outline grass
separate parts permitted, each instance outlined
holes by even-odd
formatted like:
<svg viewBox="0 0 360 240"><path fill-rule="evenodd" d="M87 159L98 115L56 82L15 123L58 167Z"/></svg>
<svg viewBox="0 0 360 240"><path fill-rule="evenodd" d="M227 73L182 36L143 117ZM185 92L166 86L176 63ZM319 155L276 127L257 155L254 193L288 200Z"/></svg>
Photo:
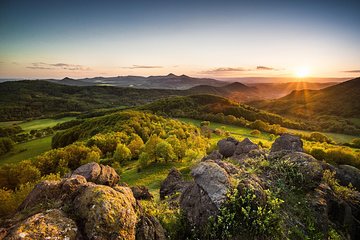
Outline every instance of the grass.
<svg viewBox="0 0 360 240"><path fill-rule="evenodd" d="M5 122L0 122L0 127L9 127L16 124L21 123L21 121L7 121Z"/></svg>
<svg viewBox="0 0 360 240"><path fill-rule="evenodd" d="M55 119L41 119L29 121L22 122L18 124L25 132L30 132L31 130L38 129L44 129L49 127L53 127L59 123L61 123L69 121L75 119L75 117L63 117L65 118Z"/></svg>
<svg viewBox="0 0 360 240"><path fill-rule="evenodd" d="M0 165L7 163L14 163L19 162L22 160L29 159L38 156L38 155L51 149L51 142L52 136L48 136L46 137L45 137L33 140L23 143L16 144L13 150L10 152L0 157Z"/></svg>
<svg viewBox="0 0 360 240"><path fill-rule="evenodd" d="M349 143L351 143L353 139L357 138L360 136L355 136L343 134L337 133L332 133L320 132L335 141L336 144ZM293 133L297 133L306 135L310 135L313 131L299 130L292 129L288 129L288 132Z"/></svg>
<svg viewBox="0 0 360 240"><path fill-rule="evenodd" d="M175 167L181 172L185 178L189 178L190 168L197 162L193 161L192 162L186 161L179 162L163 163L153 164L143 169L139 173L137 170L137 161L133 161L128 163L123 167L123 171L121 174L121 181L126 183L131 186L139 185L143 185L149 188L150 193L154 195L154 199L159 199L159 190L162 182L167 176L171 168Z"/></svg>
<svg viewBox="0 0 360 240"><path fill-rule="evenodd" d="M263 132L262 131L260 135L253 135L250 133L254 130L253 129L231 125L223 124L214 122L210 122L210 128L213 129L219 128L220 129L223 127L225 131L229 131L232 137L237 138L235 139L241 140L246 137L253 141L254 143L258 143L260 141L266 145L268 145L272 143L274 141L270 139L270 134L268 133ZM198 120L186 118L178 118L178 120L195 125L195 126L199 127L202 120ZM211 136L212 141L216 142L221 139L225 138L224 136L220 136L213 134L212 133L212 138Z"/></svg>

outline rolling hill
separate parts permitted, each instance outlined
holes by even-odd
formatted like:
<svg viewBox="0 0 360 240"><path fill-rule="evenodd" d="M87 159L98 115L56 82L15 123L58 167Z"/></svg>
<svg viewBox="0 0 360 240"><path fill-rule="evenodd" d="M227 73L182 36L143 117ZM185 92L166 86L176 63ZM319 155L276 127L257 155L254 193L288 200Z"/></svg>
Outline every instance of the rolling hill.
<svg viewBox="0 0 360 240"><path fill-rule="evenodd" d="M360 93L360 78L356 78L351 80L332 86L319 90L303 90L297 91L295 90L286 96L276 100L260 101L250 103L252 106L283 115L310 118L315 115L317 116L326 115L333 115L348 118L360 118L360 103L359 99Z"/></svg>

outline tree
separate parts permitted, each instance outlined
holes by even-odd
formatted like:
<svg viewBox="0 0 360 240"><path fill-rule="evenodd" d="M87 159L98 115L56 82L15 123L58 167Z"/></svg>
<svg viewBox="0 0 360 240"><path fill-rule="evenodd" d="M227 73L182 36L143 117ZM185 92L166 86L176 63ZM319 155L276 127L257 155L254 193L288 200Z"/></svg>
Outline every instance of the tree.
<svg viewBox="0 0 360 240"><path fill-rule="evenodd" d="M113 158L115 161L119 162L123 162L131 159L131 152L129 148L125 145L119 142L114 153Z"/></svg>
<svg viewBox="0 0 360 240"><path fill-rule="evenodd" d="M141 137L136 134L133 134L132 139L128 145L127 147L130 149L131 153L133 158L138 158L140 153L141 148L144 146L144 143Z"/></svg>
<svg viewBox="0 0 360 240"><path fill-rule="evenodd" d="M176 136L177 135L170 135L166 140L172 147L175 154L176 155L178 160L182 159L184 156L185 158L186 144L180 141Z"/></svg>
<svg viewBox="0 0 360 240"><path fill-rule="evenodd" d="M157 144L161 142L162 140L158 136L154 134L153 136L152 134L146 143L144 147L144 153L145 151L148 155L148 159L149 157L150 161L157 161L156 148Z"/></svg>
<svg viewBox="0 0 360 240"><path fill-rule="evenodd" d="M155 149L157 158L164 160L166 162L173 160L177 158L176 155L173 150L172 146L167 142L163 140L157 144Z"/></svg>

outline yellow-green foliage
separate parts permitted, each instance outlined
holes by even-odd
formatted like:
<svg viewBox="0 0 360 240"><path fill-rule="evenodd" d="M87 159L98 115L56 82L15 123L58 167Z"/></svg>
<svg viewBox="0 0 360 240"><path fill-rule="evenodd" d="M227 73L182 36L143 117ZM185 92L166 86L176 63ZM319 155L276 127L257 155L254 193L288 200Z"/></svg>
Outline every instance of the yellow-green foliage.
<svg viewBox="0 0 360 240"><path fill-rule="evenodd" d="M123 162L131 159L132 156L131 153L130 149L125 145L121 143L118 143L115 151L113 157L114 160L118 162Z"/></svg>
<svg viewBox="0 0 360 240"><path fill-rule="evenodd" d="M348 201L356 203L358 203L356 196L356 192L355 188L351 185L351 183L347 186L341 186L338 181L335 177L336 172L331 171L329 170L325 170L323 174L323 179L332 189L335 193L337 195L341 198Z"/></svg>

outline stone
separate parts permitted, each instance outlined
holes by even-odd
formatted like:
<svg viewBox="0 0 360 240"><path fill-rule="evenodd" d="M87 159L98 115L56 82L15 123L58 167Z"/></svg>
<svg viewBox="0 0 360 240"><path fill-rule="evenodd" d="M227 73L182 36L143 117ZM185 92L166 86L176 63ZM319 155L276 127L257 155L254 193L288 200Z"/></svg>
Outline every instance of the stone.
<svg viewBox="0 0 360 240"><path fill-rule="evenodd" d="M188 186L182 194L180 198L180 207L190 224L199 227L205 226L207 223L210 216L216 216L219 212L218 208L210 198L206 192L198 185L196 183L192 183L192 184Z"/></svg>
<svg viewBox="0 0 360 240"><path fill-rule="evenodd" d="M61 181L50 181L46 180L35 185L34 189L33 189L21 204L18 209L21 210L34 207L35 206L41 204L43 205L53 200L60 200L62 195L61 185Z"/></svg>
<svg viewBox="0 0 360 240"><path fill-rule="evenodd" d="M99 164L95 162L90 162L92 163L88 163L77 168L72 174L73 175L80 175L84 177L85 177L86 180L90 182L95 182L99 176L101 172L101 168Z"/></svg>
<svg viewBox="0 0 360 240"><path fill-rule="evenodd" d="M214 204L219 208L226 198L226 195L231 185L229 176L227 172L217 164L215 162L208 160L210 161L200 162L191 172L191 174L194 178L195 183L201 187L208 195Z"/></svg>
<svg viewBox="0 0 360 240"><path fill-rule="evenodd" d="M218 150L215 150L213 151L208 155L204 157L203 157L201 161L212 160L220 160L224 157L223 156Z"/></svg>
<svg viewBox="0 0 360 240"><path fill-rule="evenodd" d="M83 232L86 238L91 239L125 239L134 240L137 220L137 216L134 207L135 207L136 201L132 194L131 189L124 187L118 186L114 189L108 186L100 185L89 185L88 187L82 188L73 202L72 207L77 219L82 225Z"/></svg>
<svg viewBox="0 0 360 240"><path fill-rule="evenodd" d="M102 165L94 162L93 162L81 166L75 170L72 174L73 175L80 175L84 177L85 177L88 182L93 182L97 184L112 186L113 186L118 183L119 179L120 181L120 176L118 175L114 169L109 166Z"/></svg>
<svg viewBox="0 0 360 240"><path fill-rule="evenodd" d="M259 148L259 146L251 141L249 138L245 138L244 140L238 143L236 147L235 152L234 154L237 155L246 154L250 153L250 151L254 150L258 150Z"/></svg>
<svg viewBox="0 0 360 240"><path fill-rule="evenodd" d="M25 239L29 240L36 239L63 239L74 240L81 236L79 236L78 229L75 222L66 216L61 210L55 209L51 209L43 213L39 213L29 217L16 225L7 235L4 239Z"/></svg>
<svg viewBox="0 0 360 240"><path fill-rule="evenodd" d="M86 178L80 175L72 175L71 177L67 178L66 178L62 181L61 190L66 193L72 193L76 191L81 186L87 183L87 182Z"/></svg>
<svg viewBox="0 0 360 240"><path fill-rule="evenodd" d="M236 146L238 143L239 142L235 139L231 137L228 137L228 138L220 140L217 144L217 145L219 149L219 153L223 155L225 158L233 156L236 148Z"/></svg>
<svg viewBox="0 0 360 240"><path fill-rule="evenodd" d="M350 184L351 183L353 187L355 187L359 192L360 190L360 171L358 168L348 165L340 165L339 165L337 170L336 168L336 176L335 176L339 181L341 185L346 186Z"/></svg>
<svg viewBox="0 0 360 240"><path fill-rule="evenodd" d="M187 184L183 179L182 175L181 174L176 168L172 168L169 173L166 179L161 183L160 192L160 199L164 201L165 197L170 196L178 192L182 192L187 185Z"/></svg>
<svg viewBox="0 0 360 240"><path fill-rule="evenodd" d="M135 198L135 199L140 200L149 200L153 199L153 195L149 192L148 188L144 186L132 186L131 189Z"/></svg>
<svg viewBox="0 0 360 240"><path fill-rule="evenodd" d="M136 236L136 240L167 240L164 228L162 226L159 221L155 217L145 214L139 217L141 218L140 219L137 225Z"/></svg>
<svg viewBox="0 0 360 240"><path fill-rule="evenodd" d="M289 134L285 133L275 140L275 141L272 145L271 149L271 153L280 151L297 152L303 152L303 143L299 136Z"/></svg>

